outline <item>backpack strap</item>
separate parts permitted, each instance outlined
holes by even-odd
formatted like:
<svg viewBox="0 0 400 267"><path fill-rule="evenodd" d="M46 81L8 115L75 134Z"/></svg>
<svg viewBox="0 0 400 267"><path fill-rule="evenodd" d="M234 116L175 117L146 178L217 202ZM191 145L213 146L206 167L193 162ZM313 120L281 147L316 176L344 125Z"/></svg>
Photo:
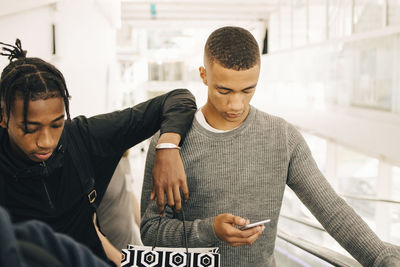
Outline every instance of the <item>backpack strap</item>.
<svg viewBox="0 0 400 267"><path fill-rule="evenodd" d="M71 157L75 166L78 171L78 175L81 182L82 187L86 192L90 205L95 212L97 208L97 204L96 200L97 196L97 192L95 188L95 184L94 173L92 166L89 159L89 153L81 137L76 133L74 133L74 129L70 129L69 134L70 132L70 137L68 141L68 148L71 152Z"/></svg>
<svg viewBox="0 0 400 267"><path fill-rule="evenodd" d="M0 177L0 206L5 206L5 188L6 184L5 181L5 177Z"/></svg>

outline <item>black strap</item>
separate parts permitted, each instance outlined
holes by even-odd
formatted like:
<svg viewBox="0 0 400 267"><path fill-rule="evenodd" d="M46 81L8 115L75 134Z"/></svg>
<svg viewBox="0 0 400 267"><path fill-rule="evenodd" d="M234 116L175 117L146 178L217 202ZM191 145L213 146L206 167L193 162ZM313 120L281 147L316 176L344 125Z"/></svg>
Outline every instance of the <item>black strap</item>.
<svg viewBox="0 0 400 267"><path fill-rule="evenodd" d="M5 206L5 185L6 187L5 179L4 177L0 177L0 204L1 206Z"/></svg>
<svg viewBox="0 0 400 267"><path fill-rule="evenodd" d="M190 255L188 249L188 242L186 229L185 224L185 220L184 211L183 206L181 210L183 226L184 241L184 245L186 249L187 261L187 267L191 266L190 265ZM161 223L162 217L162 215L159 215L156 238L153 247L152 245L152 250L154 250L158 242L159 231ZM175 209L175 207L171 208L173 209L174 214L178 214ZM165 205L164 209L164 211L166 207Z"/></svg>
<svg viewBox="0 0 400 267"><path fill-rule="evenodd" d="M81 137L75 134L73 130L70 130L70 136L67 149L71 150L70 156L71 155L73 162L78 171L78 176L79 176L82 187L86 192L90 205L95 211L97 208L96 197L97 199L97 192L95 188L95 184L94 173L91 163L89 160L89 154L85 145Z"/></svg>

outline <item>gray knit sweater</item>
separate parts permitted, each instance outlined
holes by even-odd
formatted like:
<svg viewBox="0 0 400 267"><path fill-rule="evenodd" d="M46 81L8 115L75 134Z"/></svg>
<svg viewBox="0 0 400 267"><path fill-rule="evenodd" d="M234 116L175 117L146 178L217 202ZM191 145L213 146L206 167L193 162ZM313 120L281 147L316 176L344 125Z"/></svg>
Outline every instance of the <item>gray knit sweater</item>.
<svg viewBox="0 0 400 267"><path fill-rule="evenodd" d="M394 248L386 246L370 229L345 201L336 194L319 170L311 155L309 148L299 132L290 124L280 118L269 115L251 107L249 115L239 127L226 133L214 133L204 129L195 119L181 150L181 154L187 176L190 198L184 206L189 247L220 246L221 266L275 266L274 249L278 221L285 185L290 187L324 227L340 244L362 264L366 266L378 266L383 259L397 253ZM272 221L267 224L263 234L251 245L246 245L234 248L219 240L214 232L213 225L214 216L223 213L230 213L249 219L253 222L268 218ZM156 203L148 200L152 187L152 171L156 140L156 136L150 145L146 165L141 204L142 215L141 232L143 243L147 245L153 245L157 235L158 217ZM162 220L158 234L158 246L183 247L182 223L168 207Z"/></svg>

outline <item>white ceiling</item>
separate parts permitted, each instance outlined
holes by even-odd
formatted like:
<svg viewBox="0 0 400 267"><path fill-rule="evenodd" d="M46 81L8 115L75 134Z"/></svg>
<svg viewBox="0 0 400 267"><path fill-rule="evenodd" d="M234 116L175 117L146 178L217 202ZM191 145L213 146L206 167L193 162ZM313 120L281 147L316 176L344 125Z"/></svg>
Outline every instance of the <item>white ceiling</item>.
<svg viewBox="0 0 400 267"><path fill-rule="evenodd" d="M162 25L166 22L170 23L176 22L195 25L196 24L222 22L226 24L234 22L238 23L245 22L266 22L270 13L278 6L278 0L213 0L215 1L205 0L201 1L195 0L155 0L151 1L141 0L123 0L121 4L121 15L122 23L138 25L142 27L148 24Z"/></svg>

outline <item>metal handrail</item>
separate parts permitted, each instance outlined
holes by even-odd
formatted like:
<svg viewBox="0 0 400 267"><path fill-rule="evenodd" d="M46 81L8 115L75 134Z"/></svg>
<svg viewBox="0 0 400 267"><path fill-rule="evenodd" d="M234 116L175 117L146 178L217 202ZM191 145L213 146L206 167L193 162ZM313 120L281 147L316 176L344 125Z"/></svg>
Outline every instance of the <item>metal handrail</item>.
<svg viewBox="0 0 400 267"><path fill-rule="evenodd" d="M281 239L319 258L325 261L334 266L345 267L349 267L362 266L357 261L351 258L340 253L324 247L315 244L311 242L298 237L291 236L280 229L279 228L277 236Z"/></svg>

